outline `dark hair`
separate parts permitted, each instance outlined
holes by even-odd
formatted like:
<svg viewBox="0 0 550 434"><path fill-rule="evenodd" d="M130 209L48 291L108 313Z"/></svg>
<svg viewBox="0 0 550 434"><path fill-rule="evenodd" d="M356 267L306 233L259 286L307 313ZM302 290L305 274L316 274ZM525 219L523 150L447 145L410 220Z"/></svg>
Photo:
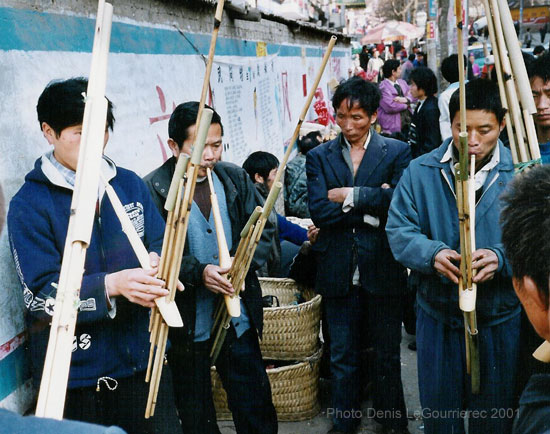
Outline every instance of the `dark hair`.
<svg viewBox="0 0 550 434"><path fill-rule="evenodd" d="M545 53L532 62L528 70L530 79L533 79L534 77L538 77L542 79L545 84L550 78L550 53Z"/></svg>
<svg viewBox="0 0 550 434"><path fill-rule="evenodd" d="M87 90L88 82L87 78L83 77L78 77L65 80L54 80L49 83L43 91L38 100L36 108L41 130L42 128L42 123L45 122L53 129L58 137L65 128L82 124L85 105L85 94ZM108 99L107 121L108 128L113 130L115 119L113 113L113 103Z"/></svg>
<svg viewBox="0 0 550 434"><path fill-rule="evenodd" d="M183 145L184 141L188 139L188 128L196 124L199 107L199 101L190 101L178 105L173 112L169 120L168 129L169 137L174 140L180 149ZM213 110L213 114L211 124L219 124L221 129L221 133L223 137L223 126L221 122L221 118L217 112L211 107L205 104L205 107Z"/></svg>
<svg viewBox="0 0 550 434"><path fill-rule="evenodd" d="M474 79L465 84L466 104L466 110L481 110L492 113L496 116L499 125L505 117L506 110L502 107L498 85L492 81L487 79ZM449 110L451 124L455 116L460 110L459 90L452 94L449 104Z"/></svg>
<svg viewBox="0 0 550 434"><path fill-rule="evenodd" d="M434 73L430 68L424 67L419 67L412 70L409 77L410 81L415 83L417 88L424 90L427 97L433 96L437 91L437 80Z"/></svg>
<svg viewBox="0 0 550 434"><path fill-rule="evenodd" d="M509 184L505 193L502 197L503 207L500 220L502 229L502 241L506 252L506 256L510 262L514 276L520 279L525 276L532 277L548 307L550 267L550 244L547 239L550 232L550 166L540 166L524 172Z"/></svg>
<svg viewBox="0 0 550 434"><path fill-rule="evenodd" d="M360 108L364 109L366 113L370 116L374 114L378 110L381 96L378 86L374 83L372 83L355 76L340 83L336 89L332 100L332 104L335 111L337 111L343 101L348 99L348 107L350 108L357 103Z"/></svg>
<svg viewBox="0 0 550 434"><path fill-rule="evenodd" d="M389 59L383 64L382 69L383 74L384 78L388 78L392 76L393 71L397 70L401 64L398 60L394 59Z"/></svg>
<svg viewBox="0 0 550 434"><path fill-rule="evenodd" d="M250 154L241 167L246 171L254 184L255 181L255 174L258 174L264 178L264 182L268 178L270 171L279 166L279 161L276 156L270 153L262 151L257 151Z"/></svg>
<svg viewBox="0 0 550 434"><path fill-rule="evenodd" d="M321 134L317 131L312 131L298 140L298 148L299 152L305 155L311 150L320 144L320 142L318 138Z"/></svg>
<svg viewBox="0 0 550 434"><path fill-rule="evenodd" d="M408 60L412 62L413 61L415 60L416 56L414 53L411 53L410 55L409 53Z"/></svg>
<svg viewBox="0 0 550 434"><path fill-rule="evenodd" d="M545 50L544 46L542 45L538 45L534 47L533 51L533 55L537 55L544 52Z"/></svg>
<svg viewBox="0 0 550 434"><path fill-rule="evenodd" d="M458 60L458 54L453 54L442 60L441 66L441 73L445 79L450 83L454 83L459 81ZM467 64L467 59L464 55L464 62L465 68Z"/></svg>

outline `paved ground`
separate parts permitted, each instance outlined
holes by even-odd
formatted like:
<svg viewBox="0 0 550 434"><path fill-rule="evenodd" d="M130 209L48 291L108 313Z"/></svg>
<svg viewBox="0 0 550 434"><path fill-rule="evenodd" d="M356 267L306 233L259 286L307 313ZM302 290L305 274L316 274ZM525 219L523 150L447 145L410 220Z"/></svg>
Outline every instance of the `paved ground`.
<svg viewBox="0 0 550 434"><path fill-rule="evenodd" d="M405 399L408 411L409 419L409 429L412 434L423 433L422 421L414 418L415 414L420 414L420 406L418 394L418 387L416 367L416 353L408 349L407 345L414 339L403 331L403 337L401 349L402 376L404 387ZM326 414L326 408L328 404L329 393L327 383L321 382L321 399L322 411L314 418L310 420L299 422L279 422L279 434L325 434L331 427L331 423ZM370 402L366 401L363 405L363 417L361 425L360 433L375 433L379 432L379 425L369 417ZM221 422L219 423L222 434L231 434L235 433L234 425L230 422Z"/></svg>

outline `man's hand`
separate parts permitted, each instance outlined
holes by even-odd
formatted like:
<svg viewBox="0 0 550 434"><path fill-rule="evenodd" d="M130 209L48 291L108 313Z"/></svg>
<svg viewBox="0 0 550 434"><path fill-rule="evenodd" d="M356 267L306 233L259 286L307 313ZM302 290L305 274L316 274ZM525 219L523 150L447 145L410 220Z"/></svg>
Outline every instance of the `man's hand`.
<svg viewBox="0 0 550 434"><path fill-rule="evenodd" d="M499 265L498 261L498 257L494 251L487 249L478 249L473 253L472 258L472 268L477 270L477 274L473 278L473 283L481 283L493 279Z"/></svg>
<svg viewBox="0 0 550 434"><path fill-rule="evenodd" d="M156 270L156 271L158 275L158 267L160 262L160 258L156 252L151 252L149 253L150 263L151 267ZM176 284L176 288L180 291L184 291L184 286L182 282L178 280Z"/></svg>
<svg viewBox="0 0 550 434"><path fill-rule="evenodd" d="M205 267L203 274L203 283L207 289L214 293L220 293L226 295L234 295L234 288L227 278L223 275L229 272L230 268L222 268L216 265L210 264Z"/></svg>
<svg viewBox="0 0 550 434"><path fill-rule="evenodd" d="M113 297L122 295L131 302L150 308L155 306L154 299L159 297L168 295L170 292L163 288L165 282L155 277L158 271L156 267L150 270L145 270L141 268L134 269L127 269L117 272L109 274L105 277L106 290L109 297Z"/></svg>
<svg viewBox="0 0 550 434"><path fill-rule="evenodd" d="M449 249L444 249L439 251L435 257L434 266L435 269L438 273L447 278L456 284L458 284L459 278L461 273L458 267L454 263L455 261L458 265L460 263L461 257L456 251Z"/></svg>
<svg viewBox="0 0 550 434"><path fill-rule="evenodd" d="M350 191L353 191L353 187L342 187L338 188L335 188L328 191L328 199L332 202L339 203L343 203Z"/></svg>
<svg viewBox="0 0 550 434"><path fill-rule="evenodd" d="M320 229L318 228L314 225L309 225L307 231L307 237L311 244L313 244L316 242Z"/></svg>

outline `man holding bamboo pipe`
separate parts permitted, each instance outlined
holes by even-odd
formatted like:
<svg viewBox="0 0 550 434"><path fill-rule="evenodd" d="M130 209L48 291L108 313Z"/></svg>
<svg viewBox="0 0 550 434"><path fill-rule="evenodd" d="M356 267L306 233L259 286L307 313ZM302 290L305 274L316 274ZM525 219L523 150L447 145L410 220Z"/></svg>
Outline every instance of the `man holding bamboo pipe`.
<svg viewBox="0 0 550 434"><path fill-rule="evenodd" d="M465 417L468 413L469 433L504 433L510 430L514 413L514 395L517 372L520 325L519 303L512 287L510 270L504 255L499 224L500 196L513 176L514 170L510 152L498 139L504 124L505 111L501 106L498 88L492 81L477 79L466 84L466 115L469 154L475 156L475 230L477 250L472 253L472 267L477 273L473 279L477 286L477 309L480 370L480 393L472 394L470 377L466 373L463 313L459 309L458 290L460 254L459 225L455 193L455 163L458 159L458 149L460 126L459 93L454 93L449 104L453 135L438 148L414 160L404 174L394 194L388 216L386 230L392 251L396 259L411 270L411 280L417 288L417 336L419 388L426 433L464 433Z"/></svg>
<svg viewBox="0 0 550 434"><path fill-rule="evenodd" d="M255 208L264 203L244 170L230 163L221 162L223 129L220 116L214 111L201 160L190 217L187 238L180 276L187 290L175 297L185 325L182 329L170 329L170 339L173 346L167 357L174 373L174 383L178 410L185 433L208 434L219 432L212 398L210 368L211 333L215 305L220 295L232 295L235 290L224 275L229 269L219 267L217 236L211 207L207 168L212 169L213 184L218 199L221 218L229 250L233 255L239 243L240 233ZM264 230L250 270L246 278L241 303L241 316L232 320L220 353L216 362L216 367L228 396L228 404L238 433L270 434L277 432L277 416L272 402L269 381L264 367L258 342L263 323L261 292L255 271L268 257L274 230L270 224ZM164 205L177 159L180 154L191 154L199 106L199 102L187 102L176 107L169 121L169 144L174 156L145 178L154 201L165 217Z"/></svg>
<svg viewBox="0 0 550 434"><path fill-rule="evenodd" d="M355 76L337 86L332 102L342 134L333 140L318 146L307 154L306 166L310 215L319 232L316 243L312 246L317 263L316 291L322 295L328 332L330 339L332 404L327 415L332 417L334 425L333 433L354 433L361 420L361 398L360 355L363 325L367 321L375 354L373 378L373 417L383 426L384 432L407 433L407 418L401 379L400 349L403 297L406 286L406 272L392 257L384 230L384 225L393 191L410 160L410 147L405 143L378 135L371 127L376 120L381 96L377 86Z"/></svg>
<svg viewBox="0 0 550 434"><path fill-rule="evenodd" d="M80 289L80 304L76 327L64 416L69 419L120 426L130 433L181 432L176 413L170 375L164 376L160 388L159 412L154 418L143 420L147 397L147 386L144 381L149 345L149 308L154 306L154 299L167 294L162 281L155 278L156 268L145 270L141 268L109 200L99 191L91 239L86 255L85 270ZM8 217L8 227L14 261L22 284L28 324L33 376L36 383L40 381L55 301L68 225L81 137L87 81L84 77L51 82L40 96L37 106L38 119L44 136L53 149L36 161L34 169L25 177L25 183L11 201ZM135 173L116 166L112 160L104 156L101 165L102 172L119 196L151 256L151 264L157 264L163 236L163 221L151 200L145 185ZM109 101L105 134L105 145L114 123L112 105Z"/></svg>

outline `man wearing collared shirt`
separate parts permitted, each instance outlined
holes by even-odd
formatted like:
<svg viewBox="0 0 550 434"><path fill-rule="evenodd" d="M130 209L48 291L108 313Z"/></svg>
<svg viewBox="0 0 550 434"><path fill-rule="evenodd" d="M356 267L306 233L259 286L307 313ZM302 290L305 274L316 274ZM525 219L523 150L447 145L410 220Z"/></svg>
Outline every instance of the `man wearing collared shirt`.
<svg viewBox="0 0 550 434"><path fill-rule="evenodd" d="M443 76L450 84L444 91L440 93L438 100L438 106L440 113L439 122L440 120L440 130L442 141L452 136L451 125L451 119L449 115L449 102L452 96L458 88L459 84L458 63L458 54L452 54L443 60L441 66L441 72ZM466 56L464 56L465 66L466 64Z"/></svg>
<svg viewBox="0 0 550 434"><path fill-rule="evenodd" d="M386 432L406 432L407 420L400 370L400 348L403 292L406 288L406 272L392 257L384 230L387 213L393 191L410 160L410 150L407 144L378 135L370 126L376 121L381 93L375 84L354 77L338 85L333 98L336 120L343 131L337 138L319 146L308 153L306 165L310 216L320 231L316 244L312 248L316 254L317 265L316 292L322 293L330 342L332 387L332 404L327 415L333 418L334 428L329 432L355 432L361 419L360 368L360 353L363 324L367 322L375 352L373 379L373 415Z"/></svg>
<svg viewBox="0 0 550 434"><path fill-rule="evenodd" d="M477 297L476 303L481 381L479 394L472 394L470 377L466 373L463 316L458 305L458 287L460 256L459 228L455 192L455 165L459 157L457 145L460 128L459 93L452 95L449 107L452 124L452 137L444 141L440 147L414 160L405 172L395 193L390 207L386 229L392 251L396 259L411 270L411 280L417 288L417 337L419 389L426 433L464 433L464 415L471 411L468 422L468 433L509 432L514 414L514 395L519 353L520 313L519 302L513 291L510 269L504 254L499 223L500 197L514 173L510 151L497 139L504 126L504 114L497 85L488 80L478 79L466 83L466 115L469 155L475 155L475 223L476 249L472 255L472 268L476 271Z"/></svg>

